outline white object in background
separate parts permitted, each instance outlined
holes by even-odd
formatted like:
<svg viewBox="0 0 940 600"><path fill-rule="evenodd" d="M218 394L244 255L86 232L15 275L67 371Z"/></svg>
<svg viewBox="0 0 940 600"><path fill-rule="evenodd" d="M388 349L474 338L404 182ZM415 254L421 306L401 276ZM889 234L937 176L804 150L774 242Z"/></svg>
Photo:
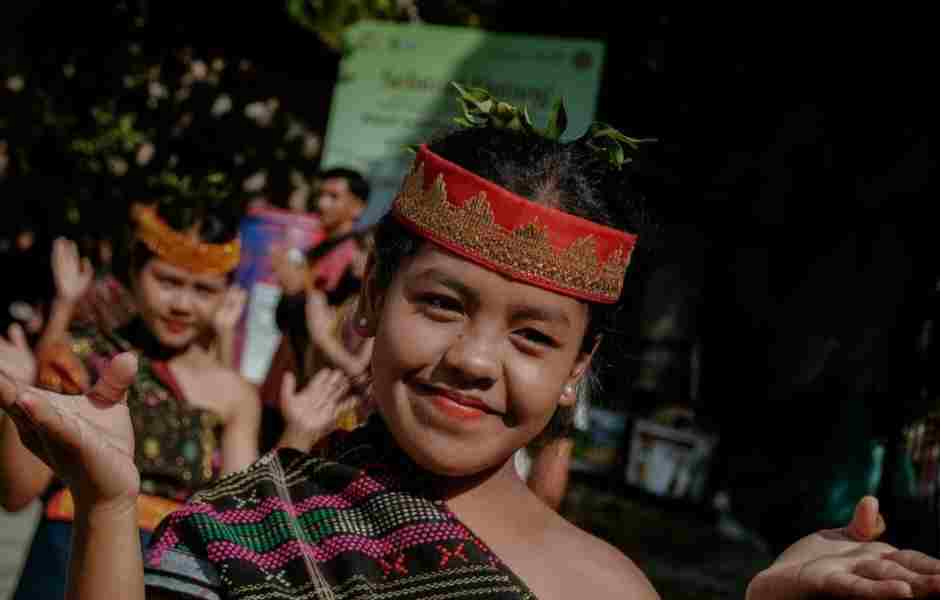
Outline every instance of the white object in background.
<svg viewBox="0 0 940 600"><path fill-rule="evenodd" d="M638 419L632 432L628 463L625 470L625 476L627 483L644 489L658 496L689 499L696 501L701 500L712 451L717 439L697 432L664 426L648 420Z"/></svg>
<svg viewBox="0 0 940 600"><path fill-rule="evenodd" d="M240 363L241 374L249 381L255 384L261 384L267 374L274 354L280 342L281 335L276 322L276 308L282 293L280 287L264 283L256 283L250 291L246 316L245 337Z"/></svg>

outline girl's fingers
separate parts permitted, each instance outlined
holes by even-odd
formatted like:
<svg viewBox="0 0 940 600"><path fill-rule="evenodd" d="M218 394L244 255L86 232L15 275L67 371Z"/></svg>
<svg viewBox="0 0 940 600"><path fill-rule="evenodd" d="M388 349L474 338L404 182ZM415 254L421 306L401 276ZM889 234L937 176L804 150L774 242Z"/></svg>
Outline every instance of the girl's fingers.
<svg viewBox="0 0 940 600"><path fill-rule="evenodd" d="M41 441L35 425L30 419L29 415L18 405L14 405L7 413L13 423L22 444L34 454L45 461L43 455L45 451L45 446Z"/></svg>
<svg viewBox="0 0 940 600"><path fill-rule="evenodd" d="M917 573L908 569L900 564L889 560L874 559L860 562L854 569L855 574L869 579L881 581L893 580L902 581L914 585L921 576Z"/></svg>
<svg viewBox="0 0 940 600"><path fill-rule="evenodd" d="M830 575L820 587L820 595L837 598L875 600L910 598L913 597L913 590L908 582L893 580L873 580L848 572L838 572Z"/></svg>
<svg viewBox="0 0 940 600"><path fill-rule="evenodd" d="M31 352L24 330L18 323L12 323L8 331L8 336L13 345L19 349L27 352Z"/></svg>
<svg viewBox="0 0 940 600"><path fill-rule="evenodd" d="M37 439L42 442L44 437L50 437L56 441L58 446L69 450L78 448L81 438L81 431L76 417L70 413L66 407L55 405L52 399L52 393L28 390L20 394L18 400L18 406L22 408L28 422ZM47 455L46 444L42 444L39 448L29 448L41 458L48 459Z"/></svg>
<svg viewBox="0 0 940 600"><path fill-rule="evenodd" d="M331 373L331 369L326 368L322 368L316 372L314 376L308 385L312 388L315 387L321 387L327 385L329 381Z"/></svg>
<svg viewBox="0 0 940 600"><path fill-rule="evenodd" d="M81 282L85 288L91 283L94 273L93 266L89 258L85 257L81 259L81 265L80 274L82 278Z"/></svg>
<svg viewBox="0 0 940 600"><path fill-rule="evenodd" d="M296 394L296 380L293 373L288 372L284 374L281 385L281 402L283 403L288 401Z"/></svg>
<svg viewBox="0 0 940 600"><path fill-rule="evenodd" d="M20 387L16 380L7 374L2 370L0 370L0 408L9 413L16 406L18 397L20 392Z"/></svg>
<svg viewBox="0 0 940 600"><path fill-rule="evenodd" d="M344 373L340 370L336 369L332 369L329 375L329 382L331 386L336 387L343 383L346 378Z"/></svg>
<svg viewBox="0 0 940 600"><path fill-rule="evenodd" d="M940 559L935 558L921 552L910 550L901 550L885 555L883 558L897 563L910 570L923 575L940 575Z"/></svg>

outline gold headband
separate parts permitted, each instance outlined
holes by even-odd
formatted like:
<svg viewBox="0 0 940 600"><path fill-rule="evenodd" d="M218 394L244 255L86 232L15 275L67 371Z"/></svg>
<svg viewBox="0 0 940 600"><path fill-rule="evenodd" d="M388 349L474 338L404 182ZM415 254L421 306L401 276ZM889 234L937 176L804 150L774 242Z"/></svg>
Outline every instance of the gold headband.
<svg viewBox="0 0 940 600"><path fill-rule="evenodd" d="M240 242L238 238L226 243L216 244L197 241L191 236L173 229L164 220L160 218L152 207L141 207L134 210L134 218L138 225L137 236L149 249L162 259L173 265L198 274L211 275L229 273L238 266L240 259Z"/></svg>
<svg viewBox="0 0 940 600"><path fill-rule="evenodd" d="M621 294L625 275L637 239L636 235L610 228L559 210L532 202L443 158L422 145L418 151L414 165L393 205L392 213L398 221L415 233L469 260L518 280L562 294L598 303L615 303Z"/></svg>

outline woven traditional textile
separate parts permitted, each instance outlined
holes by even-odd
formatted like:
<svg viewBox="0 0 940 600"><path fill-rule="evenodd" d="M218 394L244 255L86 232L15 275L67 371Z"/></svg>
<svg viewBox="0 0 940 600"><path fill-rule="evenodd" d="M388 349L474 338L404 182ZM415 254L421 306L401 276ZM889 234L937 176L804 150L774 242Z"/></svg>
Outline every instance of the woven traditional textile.
<svg viewBox="0 0 940 600"><path fill-rule="evenodd" d="M522 582L440 501L420 493L429 488L423 475L395 447L379 419L375 418L345 439L332 462L283 448L266 455L248 470L225 478L194 496L185 508L171 515L156 532L148 552L146 577L148 586L188 593L194 597L248 600L341 598L346 599L426 599L535 598Z"/></svg>

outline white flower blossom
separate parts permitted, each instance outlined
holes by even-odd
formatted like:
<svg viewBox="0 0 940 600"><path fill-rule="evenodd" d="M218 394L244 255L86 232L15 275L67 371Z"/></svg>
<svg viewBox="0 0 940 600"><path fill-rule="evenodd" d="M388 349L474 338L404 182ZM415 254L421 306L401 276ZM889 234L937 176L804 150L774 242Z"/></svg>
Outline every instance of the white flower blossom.
<svg viewBox="0 0 940 600"><path fill-rule="evenodd" d="M246 116L256 122L260 127L266 127L270 125L273 120L274 112L269 104L265 102L257 101L245 105L244 113Z"/></svg>
<svg viewBox="0 0 940 600"><path fill-rule="evenodd" d="M118 176L122 176L126 174L129 168L127 161L121 157L109 157L107 161L108 168L111 173Z"/></svg>
<svg viewBox="0 0 940 600"><path fill-rule="evenodd" d="M20 75L14 75L6 79L6 85L7 89L14 93L17 93L23 90L25 86L25 79Z"/></svg>
<svg viewBox="0 0 940 600"><path fill-rule="evenodd" d="M212 116L220 117L228 113L232 109L233 103L229 95L223 93L218 96L213 103L211 110Z"/></svg>
<svg viewBox="0 0 940 600"><path fill-rule="evenodd" d="M243 185L243 190L250 192L257 192L263 189L266 183L266 179L267 175L265 171L259 171L244 180Z"/></svg>
<svg viewBox="0 0 940 600"><path fill-rule="evenodd" d="M295 120L291 120L288 126L287 130L285 134L285 140L291 140L302 136L305 132L305 128L302 123Z"/></svg>
<svg viewBox="0 0 940 600"><path fill-rule="evenodd" d="M314 133L307 133L305 136L302 151L303 156L308 159L314 158L320 153L321 147L321 140L320 136Z"/></svg>
<svg viewBox="0 0 940 600"><path fill-rule="evenodd" d="M157 81L151 81L148 86L148 93L150 97L157 98L164 98L168 96L168 91L166 87Z"/></svg>

